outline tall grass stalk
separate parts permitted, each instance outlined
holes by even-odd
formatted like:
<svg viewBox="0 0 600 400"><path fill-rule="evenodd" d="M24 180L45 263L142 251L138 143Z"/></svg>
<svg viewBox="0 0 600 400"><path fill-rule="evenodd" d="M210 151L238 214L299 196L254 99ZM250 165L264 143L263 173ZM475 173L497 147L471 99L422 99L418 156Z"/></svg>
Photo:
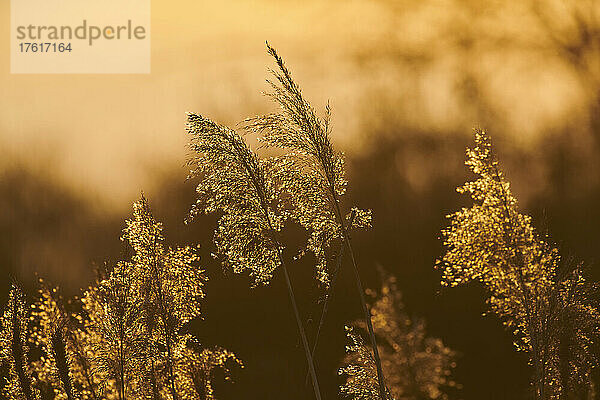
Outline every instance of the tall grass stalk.
<svg viewBox="0 0 600 400"><path fill-rule="evenodd" d="M203 177L197 188L199 198L191 213L193 217L201 208L204 213L218 211L224 212L219 221L219 225L215 233L215 243L222 256L224 265L231 267L236 273L248 270L255 280L254 284L266 283L270 280L275 269L280 266L283 270L284 278L313 383L314 394L317 400L322 399L313 360L304 327L301 319L289 274L287 264L282 252L284 248L279 238L279 233L283 226L284 220L273 205L277 203L279 196L277 178L271 174L278 161L260 159L247 145L241 136L234 131L196 114L190 114L188 120L188 131L192 135L191 148L198 156L191 161L196 165L195 174Z"/></svg>
<svg viewBox="0 0 600 400"><path fill-rule="evenodd" d="M279 71L272 71L277 82L270 82L273 92L268 95L280 106L280 112L246 120L246 129L261 134L261 139L266 146L292 151L288 156L295 167L297 176L288 177L287 189L290 191L291 215L312 234L307 248L315 254L318 261L317 268L319 279L325 286L329 286L329 276L327 272L325 251L335 240L341 240L351 261L362 310L369 335L377 371L381 400L386 398L386 389L375 335L371 321L370 311L366 302L361 278L350 236L350 229L355 221L349 222L349 216L343 216L340 205L340 196L345 193L347 183L345 175L343 154L336 151L332 144L330 136L331 127L330 122L331 110L327 104L325 118L319 118L312 107L304 98L299 87L276 50L267 43L267 51L275 60ZM358 226L370 224L370 212L353 209Z"/></svg>

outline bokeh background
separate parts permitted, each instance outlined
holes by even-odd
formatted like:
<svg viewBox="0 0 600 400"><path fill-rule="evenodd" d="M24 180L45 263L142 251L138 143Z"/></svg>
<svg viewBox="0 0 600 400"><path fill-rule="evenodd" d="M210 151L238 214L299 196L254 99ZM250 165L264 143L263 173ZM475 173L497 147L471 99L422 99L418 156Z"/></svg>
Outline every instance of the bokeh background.
<svg viewBox="0 0 600 400"><path fill-rule="evenodd" d="M513 351L510 338L495 318L480 316L486 310L480 286L441 290L433 262L444 253L438 236L447 214L469 203L454 191L469 176L462 162L474 126L489 130L522 207L534 216L537 228L548 233L565 254L588 264L593 275L600 278L596 265L600 235L600 3L596 0L432 0L232 1L152 0L152 73L148 75L10 75L8 40L0 41L0 293L4 304L11 275L33 293L38 275L61 287L66 296L76 295L94 279L94 266L119 259L123 249L119 237L132 203L143 189L172 244L201 243L205 266L210 276L203 320L192 327L206 345L218 344L236 352L247 367L235 374L236 383L216 387L221 399L310 399L311 388L303 383L306 369L291 310L279 275L268 288L249 289L247 277L227 275L209 258L214 220L207 216L186 227L182 222L194 198L194 182L186 181L185 112L194 110L229 126L249 116L270 111L275 107L262 95L272 62L265 52L265 39L278 49L313 104L321 109L329 99L333 109L334 141L347 154L350 182L349 203L374 210L374 229L356 236L360 263L367 287L379 288L378 263L397 276L409 314L427 319L428 332L459 352L455 377L463 386L456 399L519 399L528 397L526 358ZM343 270L316 361L327 398L336 398L339 379L336 372L344 350L343 325L360 315L350 274ZM314 329L319 294L307 265L298 265L291 270L309 332ZM0 36L9 36L9 1L0 2Z"/></svg>

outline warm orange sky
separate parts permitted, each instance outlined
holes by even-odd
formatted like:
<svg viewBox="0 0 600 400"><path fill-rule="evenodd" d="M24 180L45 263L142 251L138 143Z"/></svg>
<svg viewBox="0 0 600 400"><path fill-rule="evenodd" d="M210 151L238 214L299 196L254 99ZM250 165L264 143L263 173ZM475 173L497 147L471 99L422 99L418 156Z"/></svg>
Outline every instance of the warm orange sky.
<svg viewBox="0 0 600 400"><path fill-rule="evenodd" d="M542 64L538 56L518 50L475 49L475 57L467 61L450 50L447 31L476 35L483 26L502 26L504 34L529 37L536 35L516 2L492 16L474 5L462 10L451 0L380 2L356 1L230 1L152 0L152 73L148 75L10 75L7 40L0 41L0 169L20 159L37 169L50 171L55 177L108 204L128 205L142 189L149 189L157 172L185 162L185 111L195 111L230 125L248 116L272 109L262 93L271 63L263 45L267 38L286 60L310 100L321 108L329 98L334 109L334 132L341 145L357 151L361 141L353 140L377 124L383 112L395 117L401 125L450 132L469 128L481 122L456 96L456 79L465 68L476 69L475 75L484 78L494 106L502 113L507 129L518 127L515 138L529 138L582 105L580 89L564 65L547 56ZM9 1L0 2L0 34L7 38L9 33ZM409 60L427 53L431 49L437 58L421 64Z"/></svg>

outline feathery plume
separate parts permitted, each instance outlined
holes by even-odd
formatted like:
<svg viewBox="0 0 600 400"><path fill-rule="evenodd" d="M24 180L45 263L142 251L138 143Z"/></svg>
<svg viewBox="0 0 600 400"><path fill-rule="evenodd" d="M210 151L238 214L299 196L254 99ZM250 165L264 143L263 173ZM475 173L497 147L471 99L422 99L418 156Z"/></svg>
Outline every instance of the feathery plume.
<svg viewBox="0 0 600 400"><path fill-rule="evenodd" d="M152 343L148 348L153 350L149 354L155 363L159 352L153 351L159 348L165 348L164 360L167 368L169 390L171 397L178 398L174 368L175 358L174 349L181 327L190 321L201 316L201 301L204 297L203 286L207 279L203 272L197 265L199 258L194 248L189 247L165 248L162 224L156 221L153 216L146 198L142 194L141 199L134 203L133 219L127 221L122 240L127 241L134 253L131 260L135 278L134 285L140 294L145 294L141 299L143 317L142 321ZM152 379L156 379L154 373Z"/></svg>
<svg viewBox="0 0 600 400"><path fill-rule="evenodd" d="M261 159L247 145L241 136L234 131L196 114L189 114L187 128L191 138L190 146L195 155L191 162L195 167L191 175L203 177L197 188L198 199L190 214L191 218L199 212L208 213L217 212L221 213L215 233L214 241L224 267L238 273L249 271L255 285L268 283L277 267L282 267L287 288L313 383L314 392L317 399L321 398L319 387L312 357L296 301L286 264L282 253L284 248L279 238L286 218L280 207L281 195L279 177L275 172L281 170L279 164L283 161L277 158Z"/></svg>
<svg viewBox="0 0 600 400"><path fill-rule="evenodd" d="M268 53L274 58L279 70L272 72L276 82L268 81L273 91L269 95L280 107L280 112L246 120L246 129L261 135L260 139L265 145L290 151L286 158L285 170L280 171L283 190L288 194L287 215L309 230L310 236L306 249L313 253L317 260L316 270L318 279L328 289L330 279L327 270L327 251L335 241L342 241L352 263L358 292L368 329L376 366L381 397L385 397L385 386L379 354L367 304L364 295L364 291L350 238L350 229L357 227L369 227L371 222L371 212L354 208L346 216L342 212L339 198L345 194L347 183L345 174L343 153L334 150L330 137L331 129L330 119L331 113L329 105L326 107L325 118L319 118L313 108L304 98L299 87L293 79L290 72L277 52L267 43ZM329 291L324 299L327 303Z"/></svg>
<svg viewBox="0 0 600 400"><path fill-rule="evenodd" d="M314 254L317 260L316 270L318 280L327 287L330 279L327 267L326 253L334 241L339 240L344 236L346 228L363 227L370 227L371 211L353 208L354 219L350 222L350 214L343 216L339 204L340 197L345 194L348 181L345 179L344 154L335 150L331 141L330 108L327 104L325 118L318 117L315 111L302 95L300 88L292 78L291 74L276 51L267 43L268 53L276 60L279 71L271 71L276 81L267 81L273 90L269 95L280 107L280 112L257 117L246 120L245 129L260 134L259 138L266 146L292 151L284 157L286 170L280 172L282 183L282 190L289 194L286 198L287 202L287 215L305 227L311 235L307 244L306 250Z"/></svg>
<svg viewBox="0 0 600 400"><path fill-rule="evenodd" d="M386 376L386 382L390 397L399 400L416 400L420 399L441 400L448 400L447 390L459 387L450 376L455 365L455 352L445 346L440 339L426 336L425 323L421 320L412 320L405 311L401 293L397 288L395 278L382 272L383 280L381 291L371 309L373 323L379 338L379 349ZM372 356L367 356L360 335L350 328L346 332L352 344L347 348L348 354L345 361L346 366L340 369L340 373L346 376L346 382L341 388L343 393L355 399L381 399L377 387L377 377ZM358 319L352 325L364 331L366 327L364 321Z"/></svg>
<svg viewBox="0 0 600 400"><path fill-rule="evenodd" d="M49 385L53 392L54 398L70 400L76 398L71 375L73 364L73 351L68 340L68 333L69 329L66 312L62 306L62 300L57 292L57 288L50 289L42 279L39 279L39 297L32 307L31 319L34 324L30 341L42 351L41 359L31 362L38 379Z"/></svg>
<svg viewBox="0 0 600 400"><path fill-rule="evenodd" d="M528 352L533 370L533 386L536 399L558 399L568 386L560 374L561 365L571 365L568 369L579 377L575 380L587 379L594 361L589 350L590 343L597 335L599 325L597 297L592 295L596 287L586 282L581 270L577 268L570 274L560 273L562 260L557 249L535 231L530 217L521 213L507 181L493 153L490 139L484 131L475 130L475 148L468 149L466 164L478 178L458 188L459 193L468 193L474 201L473 207L463 209L449 216L450 226L442 231L446 253L436 266L442 270L442 284L451 287L477 280L487 288L489 308L502 319L505 325L513 334L516 350ZM559 351L562 345L570 349L568 353Z"/></svg>
<svg viewBox="0 0 600 400"><path fill-rule="evenodd" d="M190 146L196 156L191 161L194 166L193 175L203 177L197 188L198 198L190 213L192 218L199 212L205 213L222 212L215 234L214 241L224 267L238 273L249 271L255 285L269 283L274 271L281 263L277 237L284 224L284 217L277 212L276 205L278 194L273 172L275 159L260 159L236 132L197 114L189 114L187 127L191 137Z"/></svg>
<svg viewBox="0 0 600 400"><path fill-rule="evenodd" d="M191 400L201 398L208 400L216 400L213 385L213 372L218 369L222 369L225 380L231 380L231 369L234 365L243 369L243 363L230 351L217 347L210 349L204 348L190 335L186 335L181 337L177 347L177 356L176 371L181 380L180 386L182 393L186 393L182 398Z"/></svg>
<svg viewBox="0 0 600 400"><path fill-rule="evenodd" d="M5 386L2 394L8 399L15 400L33 400L39 397L37 389L33 388L32 372L28 360L29 349L27 344L29 332L29 314L25 296L18 286L12 284L9 294L8 303L2 316L0 334L0 360L8 363L9 369L9 375L7 385Z"/></svg>
<svg viewBox="0 0 600 400"><path fill-rule="evenodd" d="M350 343L346 347L347 356L345 362L346 366L340 368L338 374L347 377L345 382L340 388L340 392L345 396L357 400L394 400L387 387L382 398L378 380L377 367L372 352L365 346L361 337L353 331L352 327L346 326L345 330Z"/></svg>
<svg viewBox="0 0 600 400"><path fill-rule="evenodd" d="M138 293L134 284L135 278L135 271L132 264L127 262L121 262L116 265L108 278L100 282L96 287L92 287L87 290L82 299L83 309L88 317L86 321L86 328L90 335L90 340L93 351L92 363L93 371L100 381L100 389L111 394L116 390L116 395L120 400L124 400L128 397L135 397L141 391L143 378L140 367L144 361L146 353L147 336L142 319L142 314L139 303Z"/></svg>

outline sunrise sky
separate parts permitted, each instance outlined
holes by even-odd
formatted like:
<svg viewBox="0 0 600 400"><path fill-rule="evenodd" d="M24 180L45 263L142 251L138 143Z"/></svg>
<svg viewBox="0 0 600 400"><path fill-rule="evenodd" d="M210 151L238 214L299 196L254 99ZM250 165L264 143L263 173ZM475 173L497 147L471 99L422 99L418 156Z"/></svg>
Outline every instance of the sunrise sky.
<svg viewBox="0 0 600 400"><path fill-rule="evenodd" d="M444 134L463 131L494 118L495 127L509 132L522 144L529 144L549 126L563 123L566 115L576 114L585 100L576 75L557 57L544 49L547 43L522 2L491 3L486 7L468 3L439 0L425 2L395 1L252 1L244 0L225 2L153 0L151 28L152 62L150 75L10 75L8 41L0 41L0 169L21 163L34 170L42 170L107 207L127 207L140 189L152 187L155 174L184 164L186 154L184 124L186 111L195 111L230 124L257 113L271 110L272 105L262 95L271 62L263 45L266 39L279 50L314 104L322 106L330 99L334 112L334 136L344 148L361 151L364 136L385 133L390 122L399 127L436 131ZM478 109L463 99L461 77L465 70L485 82L478 88L492 111ZM9 1L0 3L0 34L9 35ZM468 55L477 48L477 57Z"/></svg>

